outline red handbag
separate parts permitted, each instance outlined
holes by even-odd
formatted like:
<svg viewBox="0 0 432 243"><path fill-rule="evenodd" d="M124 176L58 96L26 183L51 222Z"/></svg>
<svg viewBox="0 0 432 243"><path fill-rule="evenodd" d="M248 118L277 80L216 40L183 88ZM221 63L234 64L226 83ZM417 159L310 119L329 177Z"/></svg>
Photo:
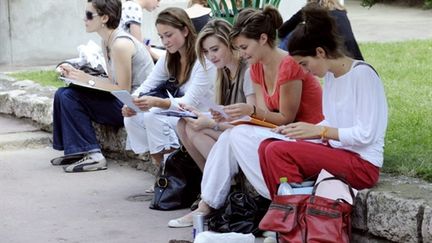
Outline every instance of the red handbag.
<svg viewBox="0 0 432 243"><path fill-rule="evenodd" d="M332 242L343 243L349 243L351 236L351 217L352 205L340 199L336 200L326 198L315 195L317 188L321 182L329 180L340 180L347 184L354 202L354 193L351 187L342 180L336 177L330 177L324 179L315 185L311 195L275 195L273 200L266 214L259 224L261 230L278 232L278 241L282 243L288 242L291 243L328 243Z"/></svg>

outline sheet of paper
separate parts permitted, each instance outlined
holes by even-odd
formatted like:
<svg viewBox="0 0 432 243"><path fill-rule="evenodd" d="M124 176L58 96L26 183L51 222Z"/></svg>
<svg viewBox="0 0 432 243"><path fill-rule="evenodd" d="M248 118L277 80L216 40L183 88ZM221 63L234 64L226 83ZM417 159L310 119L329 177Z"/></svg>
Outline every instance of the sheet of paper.
<svg viewBox="0 0 432 243"><path fill-rule="evenodd" d="M223 106L219 105L218 105L210 99L209 99L205 97L200 97L200 102L204 104L208 108L220 113L225 119L228 119L230 117L224 112L223 108Z"/></svg>
<svg viewBox="0 0 432 243"><path fill-rule="evenodd" d="M181 108L177 101L167 89L168 96L170 100L172 106L179 110L183 111L185 110Z"/></svg>
<svg viewBox="0 0 432 243"><path fill-rule="evenodd" d="M116 90L110 92L124 104L136 112L143 112L143 111L139 109L140 108L133 103L133 98L129 92L125 90Z"/></svg>
<svg viewBox="0 0 432 243"><path fill-rule="evenodd" d="M279 133L277 133L270 130L272 129L260 127L254 127L254 133L261 137L272 138L274 138L287 141L295 141Z"/></svg>
<svg viewBox="0 0 432 243"><path fill-rule="evenodd" d="M340 199L342 199L351 204L353 204L353 200L349 191L349 189L347 185L341 181L339 180L327 180L329 181L324 181L318 185L318 187L316 191L316 195L319 196L335 200ZM324 178L333 177L333 175L327 171L323 169L322 169L317 179L316 183L317 183L324 179ZM358 191L357 190L353 188L354 196L354 198Z"/></svg>

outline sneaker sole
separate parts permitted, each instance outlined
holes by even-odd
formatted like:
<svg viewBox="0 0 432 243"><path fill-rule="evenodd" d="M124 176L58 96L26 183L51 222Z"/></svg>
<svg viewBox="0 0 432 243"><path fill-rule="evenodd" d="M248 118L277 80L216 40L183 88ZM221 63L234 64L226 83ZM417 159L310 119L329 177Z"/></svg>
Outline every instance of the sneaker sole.
<svg viewBox="0 0 432 243"><path fill-rule="evenodd" d="M84 172L90 172L102 170L106 170L107 168L106 166L100 167L96 167L84 168L95 164L98 164L98 162L95 162L93 163L82 164L74 166L72 170L67 170L68 166L64 167L63 168L66 173Z"/></svg>

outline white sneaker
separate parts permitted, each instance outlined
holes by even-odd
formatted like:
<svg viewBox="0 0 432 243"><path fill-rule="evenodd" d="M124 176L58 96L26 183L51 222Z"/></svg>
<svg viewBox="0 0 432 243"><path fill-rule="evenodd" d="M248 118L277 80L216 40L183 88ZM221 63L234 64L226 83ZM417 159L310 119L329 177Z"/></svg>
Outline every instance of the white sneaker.
<svg viewBox="0 0 432 243"><path fill-rule="evenodd" d="M94 171L103 170L107 169L107 164L106 160L102 155L102 159L98 160L93 159L90 155L86 155L85 157L78 161L70 165L63 167L64 171L69 173L78 172L83 172Z"/></svg>

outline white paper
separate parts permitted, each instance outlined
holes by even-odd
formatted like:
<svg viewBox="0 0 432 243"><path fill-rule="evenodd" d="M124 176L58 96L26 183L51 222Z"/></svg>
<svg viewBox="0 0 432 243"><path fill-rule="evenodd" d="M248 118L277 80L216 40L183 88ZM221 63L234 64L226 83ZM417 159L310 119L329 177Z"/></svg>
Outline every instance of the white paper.
<svg viewBox="0 0 432 243"><path fill-rule="evenodd" d="M229 117L225 112L224 113L223 106L219 105L218 105L212 101L212 100L205 97L200 97L200 102L210 109L214 110L214 111L218 112L226 119L230 118Z"/></svg>
<svg viewBox="0 0 432 243"><path fill-rule="evenodd" d="M168 96L171 103L171 106L174 107L179 110L184 111L184 109L182 109L177 101L167 89Z"/></svg>
<svg viewBox="0 0 432 243"><path fill-rule="evenodd" d="M257 135L263 137L270 138L274 138L286 141L296 141L294 140L289 138L282 134L274 132L269 128L258 127L254 127L254 130Z"/></svg>
<svg viewBox="0 0 432 243"><path fill-rule="evenodd" d="M110 92L124 104L136 112L143 112L140 108L133 103L133 98L129 92L125 90L116 90Z"/></svg>
<svg viewBox="0 0 432 243"><path fill-rule="evenodd" d="M349 189L347 185L343 182L339 180L327 180L329 181L324 181L318 185L318 187L316 191L316 195L319 196L335 200L339 199L343 199L344 200L352 205L353 203L353 199L349 191ZM334 177L332 174L327 171L323 169L322 169L317 179L316 183L317 183L326 178L330 177ZM355 197L358 191L356 189L352 188L354 193L354 197Z"/></svg>

